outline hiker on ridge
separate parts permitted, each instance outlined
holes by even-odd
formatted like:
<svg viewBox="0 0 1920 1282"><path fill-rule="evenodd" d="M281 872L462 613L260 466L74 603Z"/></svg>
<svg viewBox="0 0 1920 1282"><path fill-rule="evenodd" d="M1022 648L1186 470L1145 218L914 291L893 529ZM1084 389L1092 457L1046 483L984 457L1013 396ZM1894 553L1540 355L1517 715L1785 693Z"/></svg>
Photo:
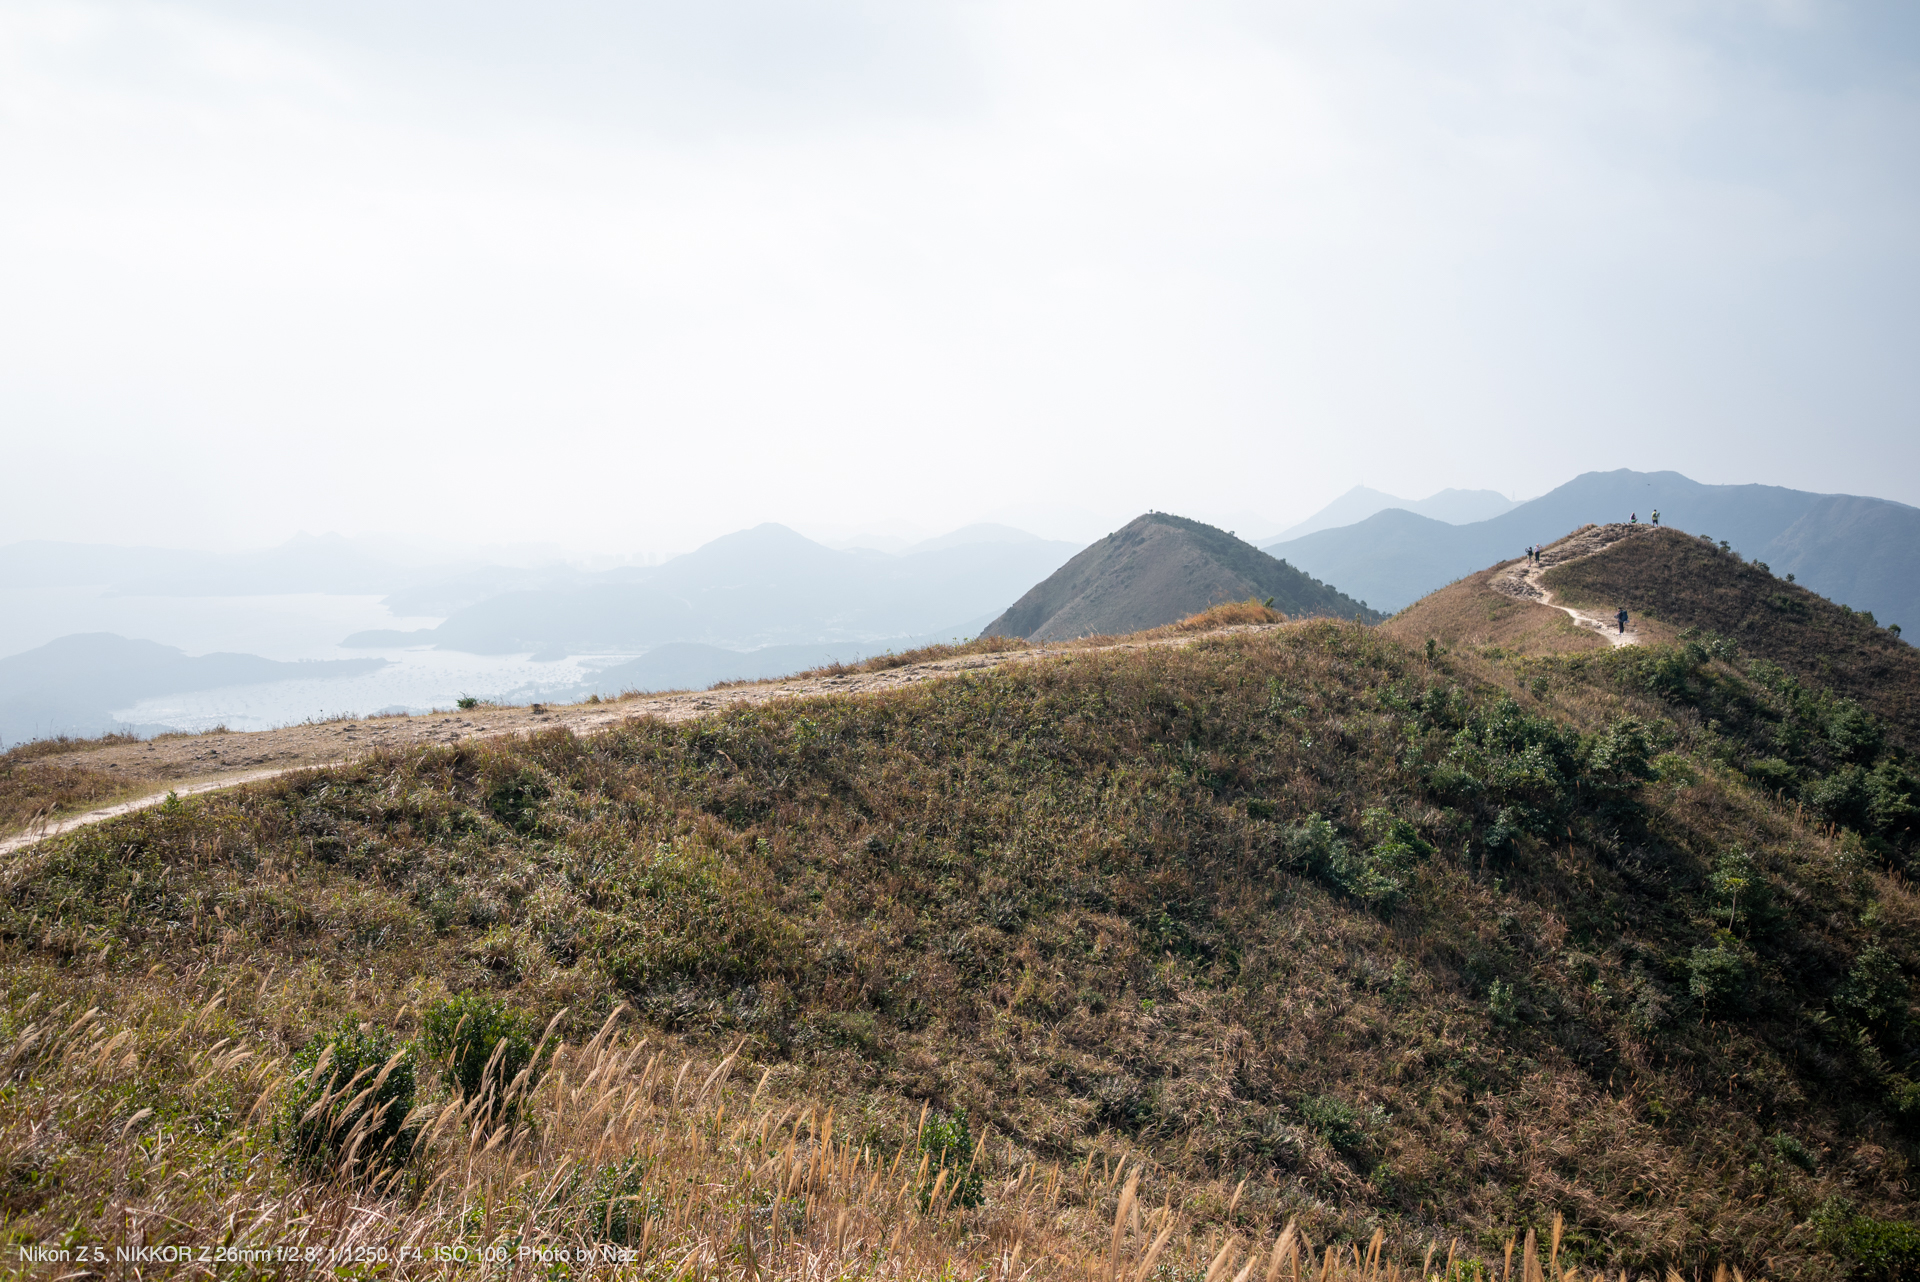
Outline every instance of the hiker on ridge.
<svg viewBox="0 0 1920 1282"><path fill-rule="evenodd" d="M1616 615L1616 619L1618 624L1619 633L1624 634L1626 624L1629 618L1628 612L1624 607L1620 607Z"/></svg>
<svg viewBox="0 0 1920 1282"><path fill-rule="evenodd" d="M1651 513L1651 520L1652 524L1657 525L1660 523L1660 514L1658 509L1653 509Z"/></svg>
<svg viewBox="0 0 1920 1282"><path fill-rule="evenodd" d="M1630 524L1637 524L1637 511L1630 516Z"/></svg>

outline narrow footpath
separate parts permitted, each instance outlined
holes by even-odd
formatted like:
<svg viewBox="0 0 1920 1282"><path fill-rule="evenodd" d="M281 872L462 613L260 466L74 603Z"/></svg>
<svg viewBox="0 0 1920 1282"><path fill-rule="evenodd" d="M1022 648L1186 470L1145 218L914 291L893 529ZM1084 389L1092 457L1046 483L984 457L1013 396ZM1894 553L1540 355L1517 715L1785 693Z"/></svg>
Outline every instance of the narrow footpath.
<svg viewBox="0 0 1920 1282"><path fill-rule="evenodd" d="M1537 565L1523 557L1493 577L1490 584L1493 590L1507 596L1548 606L1567 614L1579 626L1600 633L1614 648L1640 644L1642 639L1631 618L1624 633L1619 630L1616 619L1611 614L1600 614L1559 603L1541 580L1545 570L1593 555L1622 540L1654 527L1634 524L1615 523L1587 527L1543 548Z"/></svg>

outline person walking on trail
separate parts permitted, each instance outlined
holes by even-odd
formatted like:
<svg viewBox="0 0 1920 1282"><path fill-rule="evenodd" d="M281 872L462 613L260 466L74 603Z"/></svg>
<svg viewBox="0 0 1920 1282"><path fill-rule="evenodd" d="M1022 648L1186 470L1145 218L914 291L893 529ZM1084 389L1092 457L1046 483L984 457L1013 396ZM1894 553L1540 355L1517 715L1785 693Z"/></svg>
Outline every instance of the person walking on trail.
<svg viewBox="0 0 1920 1282"><path fill-rule="evenodd" d="M1628 612L1624 607L1620 607L1617 612L1616 617L1619 633L1623 635L1629 618Z"/></svg>
<svg viewBox="0 0 1920 1282"><path fill-rule="evenodd" d="M1651 523L1657 526L1660 522L1660 514L1658 509L1653 509L1651 513Z"/></svg>

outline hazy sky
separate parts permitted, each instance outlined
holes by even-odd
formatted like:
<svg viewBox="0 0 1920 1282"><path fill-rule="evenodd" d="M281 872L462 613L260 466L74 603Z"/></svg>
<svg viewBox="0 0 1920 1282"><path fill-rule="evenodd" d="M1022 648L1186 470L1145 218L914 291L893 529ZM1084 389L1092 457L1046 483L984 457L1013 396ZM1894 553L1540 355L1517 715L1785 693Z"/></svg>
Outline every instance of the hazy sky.
<svg viewBox="0 0 1920 1282"><path fill-rule="evenodd" d="M277 542L299 529L554 541L585 550L668 550L763 519L812 528L998 520L1088 538L1149 507L1278 529L1358 482L1414 497L1451 485L1535 495L1588 468L1678 469L1698 479L1920 498L1920 5L1782 0L1217 2L631 0L0 3L0 535L213 546Z"/></svg>

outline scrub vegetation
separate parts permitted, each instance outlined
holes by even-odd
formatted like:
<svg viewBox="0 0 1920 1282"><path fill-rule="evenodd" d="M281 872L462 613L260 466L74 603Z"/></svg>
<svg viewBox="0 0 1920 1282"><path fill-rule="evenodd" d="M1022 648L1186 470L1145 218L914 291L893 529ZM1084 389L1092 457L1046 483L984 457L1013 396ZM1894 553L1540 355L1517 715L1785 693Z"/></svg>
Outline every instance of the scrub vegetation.
<svg viewBox="0 0 1920 1282"><path fill-rule="evenodd" d="M1787 1278L1910 1277L1920 1257L1908 1184L1920 1123L1913 764L1883 713L1701 631L1670 645L1543 656L1404 642L1349 622L1315 621L1161 646L1078 650L879 694L741 707L706 720L388 752L84 829L10 858L3 871L6 1216L14 1241L257 1240L507 1249L611 1240L641 1248L653 1276L1276 1277L1295 1259L1464 1279L1537 1269ZM518 1275L559 1276L535 1255Z"/></svg>

